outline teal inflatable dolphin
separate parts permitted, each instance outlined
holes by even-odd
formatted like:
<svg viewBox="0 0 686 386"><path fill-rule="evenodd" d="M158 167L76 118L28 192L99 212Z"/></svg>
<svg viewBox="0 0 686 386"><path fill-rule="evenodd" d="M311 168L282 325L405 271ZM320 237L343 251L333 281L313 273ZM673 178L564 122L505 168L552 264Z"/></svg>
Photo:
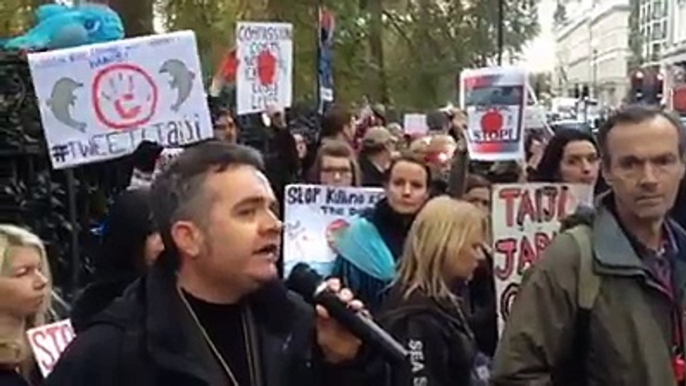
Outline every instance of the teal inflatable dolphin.
<svg viewBox="0 0 686 386"><path fill-rule="evenodd" d="M36 12L37 25L23 35L7 40L4 45L5 49L35 51L73 47L101 42L105 42L124 39L124 30L122 21L117 13L105 5L86 3L76 7L70 7L58 4L48 4L39 7Z"/></svg>

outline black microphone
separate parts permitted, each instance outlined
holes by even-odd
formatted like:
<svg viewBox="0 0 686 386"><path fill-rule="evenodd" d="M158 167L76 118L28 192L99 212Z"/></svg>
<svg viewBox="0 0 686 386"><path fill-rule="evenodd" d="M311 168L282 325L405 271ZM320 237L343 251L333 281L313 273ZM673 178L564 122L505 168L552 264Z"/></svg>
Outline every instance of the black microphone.
<svg viewBox="0 0 686 386"><path fill-rule="evenodd" d="M298 263L292 270L286 282L287 287L302 296L308 303L321 305L329 312L330 316L373 349L378 352L388 361L395 364L406 363L409 353L404 347L389 334L376 324L371 318L349 308L333 291L329 290L326 283L321 275L304 263Z"/></svg>

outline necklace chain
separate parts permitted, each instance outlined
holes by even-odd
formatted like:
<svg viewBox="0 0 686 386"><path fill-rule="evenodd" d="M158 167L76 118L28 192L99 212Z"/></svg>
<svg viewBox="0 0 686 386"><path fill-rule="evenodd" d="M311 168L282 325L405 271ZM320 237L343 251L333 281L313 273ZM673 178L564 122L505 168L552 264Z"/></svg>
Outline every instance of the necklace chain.
<svg viewBox="0 0 686 386"><path fill-rule="evenodd" d="M214 355L229 378L234 386L240 386L233 372L228 364L222 356L217 348L211 339L208 333L200 321L194 310L192 308L187 299L185 295L181 289L177 287L180 296L185 306L191 315L194 321Z"/></svg>

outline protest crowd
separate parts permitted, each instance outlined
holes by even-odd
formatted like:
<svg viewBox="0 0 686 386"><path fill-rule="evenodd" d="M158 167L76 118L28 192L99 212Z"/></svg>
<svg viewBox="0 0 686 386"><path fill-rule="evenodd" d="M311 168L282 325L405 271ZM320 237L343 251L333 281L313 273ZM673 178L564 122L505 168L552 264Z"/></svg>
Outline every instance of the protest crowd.
<svg viewBox="0 0 686 386"><path fill-rule="evenodd" d="M495 68L463 75L478 78L492 70L515 80L484 100L469 96L475 83L465 79L462 104L431 110L423 121L394 122L380 103L356 108L327 102L317 116L315 134L301 130L277 91L271 101L242 101L241 90L235 90L238 104L228 104L192 81L200 66L164 57L160 73L173 76L171 92L156 90L152 109L170 109L162 123L135 120L147 102L133 108L103 95L96 110L101 123L118 118L126 133L103 134L92 128L81 106L59 112L60 97L73 106L77 86L64 80L58 49L28 55L38 101L50 96L42 121L55 169L127 156L135 157L129 185L116 195L106 217L95 261L95 277L75 295L66 312L56 312L50 255L38 234L17 224L0 224L0 386L150 386L154 385L259 386L373 386L590 385L664 386L686 385L685 339L686 334L686 190L681 188L686 166L686 128L667 109L630 103L615 110L594 130L530 128L502 112L523 114L526 82L518 70ZM242 115L258 115L269 138L262 147L249 142ZM148 44L184 44L196 51L191 32ZM38 80L50 77L62 77L43 91ZM49 127L68 126L64 135ZM130 49L131 64L141 52Z"/></svg>

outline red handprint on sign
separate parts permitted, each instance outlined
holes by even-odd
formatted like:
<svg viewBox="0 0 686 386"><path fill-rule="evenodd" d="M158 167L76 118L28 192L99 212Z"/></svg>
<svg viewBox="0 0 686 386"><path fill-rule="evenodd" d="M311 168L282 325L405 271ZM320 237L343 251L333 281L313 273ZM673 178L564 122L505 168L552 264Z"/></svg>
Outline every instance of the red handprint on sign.
<svg viewBox="0 0 686 386"><path fill-rule="evenodd" d="M277 63L277 59L267 48L258 55L257 60L257 65L258 77L261 85L264 86L270 85L274 83L275 79Z"/></svg>
<svg viewBox="0 0 686 386"><path fill-rule="evenodd" d="M108 127L116 129L131 129L145 124L153 117L157 105L158 95L157 88L149 74L139 67L131 64L116 64L105 68L97 74L93 83L93 103L97 118Z"/></svg>

